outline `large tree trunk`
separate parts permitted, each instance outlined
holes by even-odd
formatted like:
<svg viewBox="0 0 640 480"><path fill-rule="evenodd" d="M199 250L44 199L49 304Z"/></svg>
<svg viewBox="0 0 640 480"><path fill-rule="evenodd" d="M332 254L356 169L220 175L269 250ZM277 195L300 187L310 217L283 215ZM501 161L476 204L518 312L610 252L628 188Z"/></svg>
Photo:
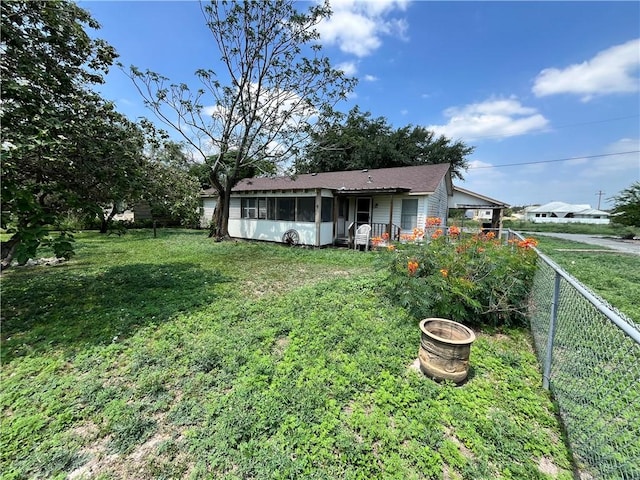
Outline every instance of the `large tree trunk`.
<svg viewBox="0 0 640 480"><path fill-rule="evenodd" d="M4 270L10 266L12 260L16 250L20 243L20 239L16 234L7 241L0 242L1 257L0 270Z"/></svg>
<svg viewBox="0 0 640 480"><path fill-rule="evenodd" d="M210 229L209 236L214 238L218 241L224 240L230 238L228 231L229 211L230 198L231 192L227 188L223 192L219 192L218 200L213 215Z"/></svg>
<svg viewBox="0 0 640 480"><path fill-rule="evenodd" d="M111 211L108 216L105 217L104 212L102 209L100 215L101 220L101 224L100 231L101 234L106 234L108 231L109 226L117 211L116 203L114 201L113 207Z"/></svg>

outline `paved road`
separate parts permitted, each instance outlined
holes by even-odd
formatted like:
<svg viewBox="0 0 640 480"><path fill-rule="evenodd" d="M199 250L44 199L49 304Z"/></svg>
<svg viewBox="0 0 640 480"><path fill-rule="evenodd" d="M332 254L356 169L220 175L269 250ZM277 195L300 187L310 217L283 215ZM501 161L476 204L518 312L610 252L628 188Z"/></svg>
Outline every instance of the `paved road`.
<svg viewBox="0 0 640 480"><path fill-rule="evenodd" d="M528 234L532 236L551 236L559 238L588 244L603 247L614 249L626 253L640 255L640 240L628 241L583 234L552 233L542 232L529 232Z"/></svg>

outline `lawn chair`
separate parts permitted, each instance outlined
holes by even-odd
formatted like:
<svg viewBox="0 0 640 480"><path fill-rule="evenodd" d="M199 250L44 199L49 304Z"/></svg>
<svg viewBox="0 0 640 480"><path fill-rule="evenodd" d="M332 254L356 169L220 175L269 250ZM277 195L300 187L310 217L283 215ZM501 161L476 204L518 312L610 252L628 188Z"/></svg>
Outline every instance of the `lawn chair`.
<svg viewBox="0 0 640 480"><path fill-rule="evenodd" d="M358 249L358 245L365 245L365 251L368 250L371 231L371 225L365 224L359 227L356 231L354 238L354 249Z"/></svg>

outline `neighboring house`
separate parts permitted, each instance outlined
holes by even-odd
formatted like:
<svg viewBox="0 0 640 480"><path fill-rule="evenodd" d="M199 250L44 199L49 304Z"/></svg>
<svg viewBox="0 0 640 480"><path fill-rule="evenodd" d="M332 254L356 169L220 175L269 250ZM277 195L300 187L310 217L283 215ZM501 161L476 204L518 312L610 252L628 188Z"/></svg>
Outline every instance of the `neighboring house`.
<svg viewBox="0 0 640 480"><path fill-rule="evenodd" d="M555 201L539 206L527 207L525 210L525 220L537 223L578 223L605 224L609 224L609 213L599 210L591 208L589 204L568 204L563 202Z"/></svg>
<svg viewBox="0 0 640 480"><path fill-rule="evenodd" d="M449 203L449 209L462 209L473 214L472 219L481 223L483 228L500 229L502 226L503 210L509 207L509 205L498 200L464 189L460 187L453 186L453 195Z"/></svg>
<svg viewBox="0 0 640 480"><path fill-rule="evenodd" d="M291 177L257 178L245 179L233 188L230 203L228 232L231 236L237 238L282 242L292 240L303 245L318 246L347 243L354 229L363 224L373 225L372 237L388 231L393 238L399 238L400 231L410 232L417 227L423 228L427 217L447 218L449 200L454 193L448 163L406 167L306 174ZM215 203L215 196L210 192L203 192L202 199L203 224L209 223Z"/></svg>

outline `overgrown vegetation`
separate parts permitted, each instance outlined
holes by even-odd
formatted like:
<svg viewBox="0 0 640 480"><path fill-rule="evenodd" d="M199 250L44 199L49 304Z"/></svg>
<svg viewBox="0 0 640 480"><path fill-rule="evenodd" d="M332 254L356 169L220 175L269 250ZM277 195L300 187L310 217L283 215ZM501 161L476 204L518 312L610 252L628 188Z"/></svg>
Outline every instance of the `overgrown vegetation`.
<svg viewBox="0 0 640 480"><path fill-rule="evenodd" d="M550 257L570 274L635 322L640 324L640 258L636 255L612 252L606 253L595 251L592 246L581 243L545 236L539 236L539 249Z"/></svg>
<svg viewBox="0 0 640 480"><path fill-rule="evenodd" d="M444 318L479 327L490 326L497 327L526 325L527 299L535 271L537 256L531 248L537 242L530 240L504 245L492 232L461 237L459 229L451 227L447 236L438 228L427 245L411 243L393 248L384 258L388 267L388 284L390 295L417 318L435 317Z"/></svg>
<svg viewBox="0 0 640 480"><path fill-rule="evenodd" d="M572 478L570 459L550 400L542 389L539 371L526 329L480 330L472 351L470 379L462 386L435 383L410 368L420 343L416 320L383 296L383 275L372 266L377 253L289 248L278 245L208 241L201 233L162 231L156 240L149 231L133 232L121 237L101 238L95 233L78 235L78 255L70 262L54 267L19 268L2 275L2 442L0 466L3 478L125 478L264 478L531 479Z"/></svg>
<svg viewBox="0 0 640 480"><path fill-rule="evenodd" d="M582 223L553 224L549 223L537 223L520 220L504 220L503 224L504 228L522 232L543 232L564 233L585 234L618 237L640 236L640 228L636 228L617 224L602 225Z"/></svg>

